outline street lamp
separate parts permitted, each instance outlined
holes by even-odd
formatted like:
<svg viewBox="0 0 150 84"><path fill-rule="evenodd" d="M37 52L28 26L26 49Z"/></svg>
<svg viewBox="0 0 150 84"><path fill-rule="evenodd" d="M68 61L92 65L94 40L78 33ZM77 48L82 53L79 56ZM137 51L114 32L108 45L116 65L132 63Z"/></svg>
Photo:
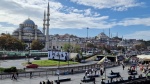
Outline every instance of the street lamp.
<svg viewBox="0 0 150 84"><path fill-rule="evenodd" d="M68 64L68 72L69 70L69 62L70 50L70 45L71 47L70 42L70 36L69 38L69 42L68 53L68 58L67 56Z"/></svg>
<svg viewBox="0 0 150 84"><path fill-rule="evenodd" d="M31 35L29 33L29 44L28 51L29 49L28 58L28 65L30 62L30 45L31 39Z"/></svg>
<svg viewBox="0 0 150 84"><path fill-rule="evenodd" d="M105 62L104 66L105 74L105 80L106 78L106 64L107 66L106 62L107 64L106 60L106 56L105 54L105 59L104 64Z"/></svg>
<svg viewBox="0 0 150 84"><path fill-rule="evenodd" d="M88 30L89 28L87 26L87 34L86 45L86 54L87 52L87 47L88 35Z"/></svg>
<svg viewBox="0 0 150 84"><path fill-rule="evenodd" d="M57 72L58 78L57 84L60 84L59 80L59 76L60 72L59 73L60 63L60 56L61 55L57 54L59 56L59 60Z"/></svg>

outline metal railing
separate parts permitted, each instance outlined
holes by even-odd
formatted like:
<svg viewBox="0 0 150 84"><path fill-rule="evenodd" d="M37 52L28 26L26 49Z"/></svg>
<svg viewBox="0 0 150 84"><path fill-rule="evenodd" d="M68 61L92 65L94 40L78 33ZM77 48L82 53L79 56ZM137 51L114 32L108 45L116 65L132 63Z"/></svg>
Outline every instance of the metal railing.
<svg viewBox="0 0 150 84"><path fill-rule="evenodd" d="M76 66L62 67L62 65L59 69L59 74L62 75L71 74L72 72L72 68L73 70L73 74L80 73L84 73L86 70L91 69L95 69L99 70L101 66L100 64L92 64L90 65L86 65ZM35 76L40 76L38 77L52 75L58 75L56 74L57 68L38 68L36 69L32 70L34 71L29 71L23 72L18 73L18 77L25 77L30 78L30 73L32 72L32 77ZM11 78L12 77L12 73L1 73L0 75L0 79L4 79ZM113 63L110 64L109 65L108 63L107 68L110 67L117 66L117 64Z"/></svg>

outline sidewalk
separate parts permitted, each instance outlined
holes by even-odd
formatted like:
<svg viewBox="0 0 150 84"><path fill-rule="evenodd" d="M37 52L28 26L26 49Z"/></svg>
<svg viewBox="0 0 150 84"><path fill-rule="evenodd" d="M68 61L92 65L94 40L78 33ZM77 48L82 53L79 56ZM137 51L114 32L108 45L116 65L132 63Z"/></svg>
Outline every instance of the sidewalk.
<svg viewBox="0 0 150 84"><path fill-rule="evenodd" d="M48 79L53 81L58 79L58 76L53 76L49 75L46 77L47 76L34 77L30 79L30 78L21 77L17 79L19 80L15 81L14 81L10 79L8 79L0 80L0 84L39 84L40 81L46 81L47 77ZM65 78L71 78L71 81L65 82L61 82L61 84L80 84L81 80L82 80L84 75L86 74L82 73L79 73L81 74L66 75L60 75L59 77L60 79ZM122 66L117 66L119 67L114 67L106 69L106 76L110 74L108 73L110 73L112 69L114 72L120 72L120 73L124 80L126 80L128 76L127 72L127 68L126 66L124 71L122 68ZM101 84L100 81L101 83L101 79L105 77L105 74L102 78L102 76L96 78L96 84ZM138 74L142 74L144 77L144 74L140 71L139 67L137 68ZM107 77L105 81L107 82L109 80ZM92 82L88 82L90 83L86 83L88 84L93 84ZM84 84L85 84L85 83L81 83Z"/></svg>

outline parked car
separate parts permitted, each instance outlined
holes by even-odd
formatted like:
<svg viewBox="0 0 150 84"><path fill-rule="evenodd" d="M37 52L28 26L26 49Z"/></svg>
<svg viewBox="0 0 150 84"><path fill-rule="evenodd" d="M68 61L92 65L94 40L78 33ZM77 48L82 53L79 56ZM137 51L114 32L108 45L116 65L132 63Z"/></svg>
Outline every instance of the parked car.
<svg viewBox="0 0 150 84"><path fill-rule="evenodd" d="M34 57L34 60L40 60L40 57Z"/></svg>
<svg viewBox="0 0 150 84"><path fill-rule="evenodd" d="M36 64L29 64L25 67L28 68L38 68L38 65Z"/></svg>

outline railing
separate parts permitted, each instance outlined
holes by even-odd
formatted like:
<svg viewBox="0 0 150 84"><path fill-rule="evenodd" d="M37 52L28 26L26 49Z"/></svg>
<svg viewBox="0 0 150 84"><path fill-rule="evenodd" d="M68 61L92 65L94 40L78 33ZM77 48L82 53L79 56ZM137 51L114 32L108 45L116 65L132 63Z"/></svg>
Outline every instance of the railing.
<svg viewBox="0 0 150 84"><path fill-rule="evenodd" d="M86 70L91 69L95 69L99 70L101 65L97 64L90 64L92 65L87 65L75 66L71 66L67 67L69 66L64 67L60 67L59 70L60 75L71 74L72 72L72 68L73 70L73 74L80 73L84 73ZM22 72L18 73L18 77L25 77L29 78L30 76L30 72L32 72L32 76L40 76L38 77L43 76L54 75L58 75L56 74L57 68L38 68L36 69L32 70L34 71L30 71ZM4 79L11 78L12 77L12 73L1 73L0 75L0 79ZM115 62L114 64L108 65L107 64L107 69L109 67L116 66Z"/></svg>

